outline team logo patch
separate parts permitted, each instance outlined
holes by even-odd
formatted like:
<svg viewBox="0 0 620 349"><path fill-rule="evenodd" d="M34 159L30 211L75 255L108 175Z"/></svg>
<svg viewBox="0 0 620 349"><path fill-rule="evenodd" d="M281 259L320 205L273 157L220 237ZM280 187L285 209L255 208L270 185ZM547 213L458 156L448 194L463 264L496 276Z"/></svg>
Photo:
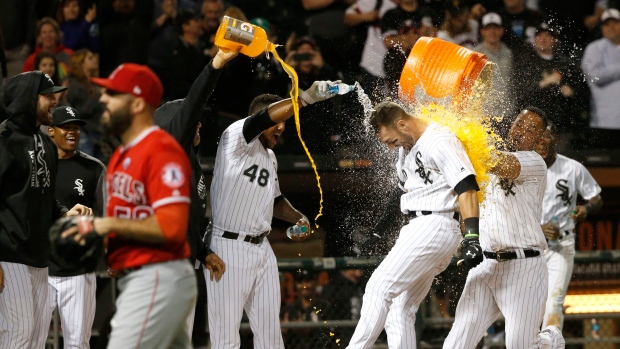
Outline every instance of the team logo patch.
<svg viewBox="0 0 620 349"><path fill-rule="evenodd" d="M183 185L185 179L180 165L176 163L169 163L164 166L162 173L162 179L163 183L169 187L174 189L178 188Z"/></svg>

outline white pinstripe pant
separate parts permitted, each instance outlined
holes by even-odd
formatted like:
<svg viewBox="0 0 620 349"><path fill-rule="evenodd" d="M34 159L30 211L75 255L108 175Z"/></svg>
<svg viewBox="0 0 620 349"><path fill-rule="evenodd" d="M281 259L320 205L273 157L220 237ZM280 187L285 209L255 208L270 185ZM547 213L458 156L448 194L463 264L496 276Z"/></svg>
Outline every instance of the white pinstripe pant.
<svg viewBox="0 0 620 349"><path fill-rule="evenodd" d="M88 349L95 314L96 304L96 276L94 272L75 276L64 277L48 276L49 287L48 294L48 302L45 317L51 319L54 308L58 306L62 330L64 346L65 349L69 348Z"/></svg>
<svg viewBox="0 0 620 349"><path fill-rule="evenodd" d="M525 349L540 348L539 331L543 316L545 297L547 290L548 277L547 266L544 258L541 256L529 258L518 259L501 262L485 258L481 264L470 270L467 279L464 289L456 309L455 321L451 330L443 345L444 349L473 349L479 343L487 329L498 317L501 311L505 318L506 345L507 349Z"/></svg>
<svg viewBox="0 0 620 349"><path fill-rule="evenodd" d="M226 263L226 271L219 282L211 281L206 268L205 273L207 289L208 322L212 349L225 349L240 348L239 328L244 309L246 311L254 337L254 349L283 349L284 345L280 327L279 310L280 310L281 294L276 257L267 239L259 245L242 241L241 237L237 240L227 239L213 235L210 248Z"/></svg>
<svg viewBox="0 0 620 349"><path fill-rule="evenodd" d="M557 325L562 329L564 320L563 306L565 298L572 274L573 270L575 253L575 236L571 233L560 241L561 251L546 250L545 253L549 275L549 287L547 297L546 309L543 322L543 329L547 326L549 315L553 314L558 316L559 322Z"/></svg>
<svg viewBox="0 0 620 349"><path fill-rule="evenodd" d="M43 349L50 325L49 318L46 323L43 315L46 308L48 289L47 279L48 275L48 268L37 268L15 263L0 262L4 272L5 288L0 294L0 349Z"/></svg>
<svg viewBox="0 0 620 349"><path fill-rule="evenodd" d="M433 214L416 218L401 229L399 237L392 249L370 278L365 291L361 313L361 317L348 347L358 349L372 347L384 326L388 335L389 348L416 348L415 315L420 304L427 294L436 275L443 271L449 265L452 255L460 244L461 236L457 221L450 217Z"/></svg>

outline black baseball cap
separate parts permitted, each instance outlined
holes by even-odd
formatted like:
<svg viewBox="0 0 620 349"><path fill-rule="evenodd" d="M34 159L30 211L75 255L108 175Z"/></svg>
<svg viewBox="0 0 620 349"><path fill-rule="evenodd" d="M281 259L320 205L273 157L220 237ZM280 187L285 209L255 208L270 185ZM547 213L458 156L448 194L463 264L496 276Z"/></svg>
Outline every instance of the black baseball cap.
<svg viewBox="0 0 620 349"><path fill-rule="evenodd" d="M79 114L75 108L68 106L65 106L56 108L52 111L53 121L52 126L58 126L70 123L73 123L82 126L86 123L84 120L79 118Z"/></svg>
<svg viewBox="0 0 620 349"><path fill-rule="evenodd" d="M61 92L67 89L67 87L61 86L56 86L51 78L48 74L43 73L41 79L41 81L39 87L38 94L53 94Z"/></svg>

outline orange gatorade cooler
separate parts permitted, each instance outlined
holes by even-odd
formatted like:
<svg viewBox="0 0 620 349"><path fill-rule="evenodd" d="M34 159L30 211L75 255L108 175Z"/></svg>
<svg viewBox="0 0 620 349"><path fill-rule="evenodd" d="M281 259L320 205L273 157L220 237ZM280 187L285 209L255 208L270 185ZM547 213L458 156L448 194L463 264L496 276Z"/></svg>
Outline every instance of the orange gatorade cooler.
<svg viewBox="0 0 620 349"><path fill-rule="evenodd" d="M250 57L255 57L268 50L271 44L268 40L267 35L264 29L250 23L244 22L234 18L224 16L216 33L214 44L219 47L225 49L236 50L240 48L240 52Z"/></svg>
<svg viewBox="0 0 620 349"><path fill-rule="evenodd" d="M437 38L421 37L414 46L401 73L399 94L401 99L410 102L417 100L424 103L435 102L442 104L446 107L453 106L459 106L461 102L465 101L471 92L475 82L483 70L487 62L487 57L483 54L475 52L463 47Z"/></svg>

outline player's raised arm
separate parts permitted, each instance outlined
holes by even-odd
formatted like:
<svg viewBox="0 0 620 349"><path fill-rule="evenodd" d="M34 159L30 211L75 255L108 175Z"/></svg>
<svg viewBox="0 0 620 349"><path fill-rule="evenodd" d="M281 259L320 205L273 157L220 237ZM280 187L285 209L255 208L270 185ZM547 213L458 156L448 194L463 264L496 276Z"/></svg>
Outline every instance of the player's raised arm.
<svg viewBox="0 0 620 349"><path fill-rule="evenodd" d="M283 123L291 117L294 113L292 100L289 98L271 104L266 108L253 112L251 116L246 119L243 128L243 134L246 141L248 143L262 132L278 124ZM336 84L336 82L326 81L315 81L309 89L300 92L298 103L304 106L332 98L336 94L328 92L328 88ZM249 110L254 111L255 108L251 105Z"/></svg>

